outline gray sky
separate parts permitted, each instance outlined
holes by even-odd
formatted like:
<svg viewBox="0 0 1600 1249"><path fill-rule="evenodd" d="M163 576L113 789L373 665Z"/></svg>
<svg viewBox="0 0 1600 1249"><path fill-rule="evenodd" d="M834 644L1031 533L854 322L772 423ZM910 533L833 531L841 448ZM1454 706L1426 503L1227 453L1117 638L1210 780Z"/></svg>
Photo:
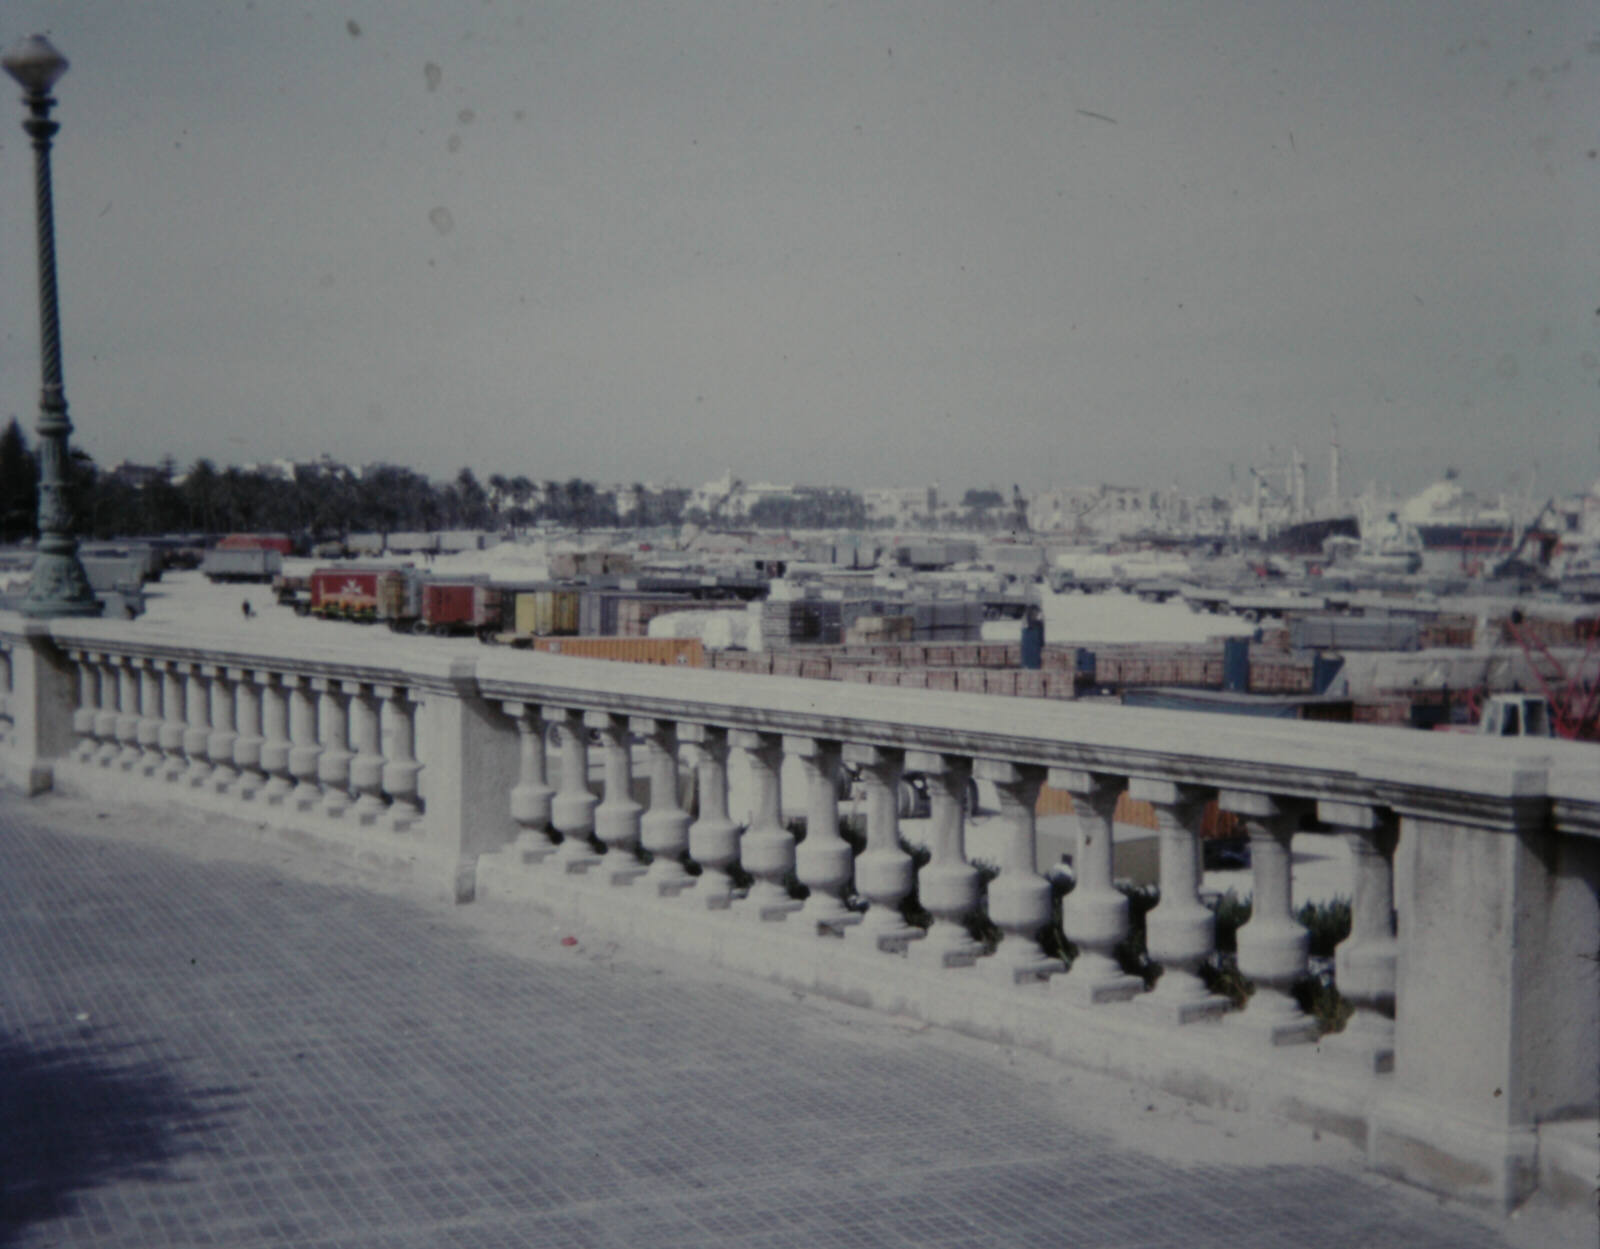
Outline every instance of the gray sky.
<svg viewBox="0 0 1600 1249"><path fill-rule="evenodd" d="M531 475L697 483L718 474L836 484L1059 485L1107 480L1223 490L1229 470L1302 445L1322 491L1330 422L1336 417L1351 487L1376 479L1414 490L1455 464L1480 489L1581 490L1600 475L1600 11L1570 0L1055 2L606 0L342 3L12 0L0 14L0 43L44 30L73 63L60 85L55 177L67 391L79 440L99 461L330 455ZM38 375L31 172L17 92L0 87L0 413L33 422Z"/></svg>

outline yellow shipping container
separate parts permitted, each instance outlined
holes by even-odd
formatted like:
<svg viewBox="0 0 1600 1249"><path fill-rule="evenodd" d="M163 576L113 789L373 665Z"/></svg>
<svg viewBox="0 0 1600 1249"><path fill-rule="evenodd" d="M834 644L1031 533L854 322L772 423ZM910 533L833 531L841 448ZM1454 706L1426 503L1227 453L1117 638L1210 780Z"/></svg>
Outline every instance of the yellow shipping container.
<svg viewBox="0 0 1600 1249"><path fill-rule="evenodd" d="M579 592L567 590L539 590L519 592L516 596L514 611L514 631L522 635L539 637L576 634L578 630L579 612Z"/></svg>

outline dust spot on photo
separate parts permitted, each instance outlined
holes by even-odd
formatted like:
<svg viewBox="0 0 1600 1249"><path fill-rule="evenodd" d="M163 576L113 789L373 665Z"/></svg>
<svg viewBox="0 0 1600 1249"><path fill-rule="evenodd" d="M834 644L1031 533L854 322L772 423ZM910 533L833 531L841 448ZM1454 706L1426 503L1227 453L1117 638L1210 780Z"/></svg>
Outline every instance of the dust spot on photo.
<svg viewBox="0 0 1600 1249"><path fill-rule="evenodd" d="M429 221L440 235L448 235L454 227L453 215L447 207L439 206L432 209L428 215Z"/></svg>
<svg viewBox="0 0 1600 1249"><path fill-rule="evenodd" d="M461 136L457 134L452 134L447 141L447 150L451 153L455 153L459 151L462 143Z"/></svg>
<svg viewBox="0 0 1600 1249"><path fill-rule="evenodd" d="M430 61L425 64L424 73L427 89L431 92L438 89L442 81L442 68L437 64Z"/></svg>
<svg viewBox="0 0 1600 1249"><path fill-rule="evenodd" d="M360 24L355 19L348 19L346 23L346 28L349 35L354 38L359 38L362 32Z"/></svg>
<svg viewBox="0 0 1600 1249"><path fill-rule="evenodd" d="M1515 355L1511 353L1505 353L1500 356L1495 365L1495 373L1504 380L1513 380L1519 375L1519 366Z"/></svg>
<svg viewBox="0 0 1600 1249"><path fill-rule="evenodd" d="M464 126L472 124L476 118L476 114L474 110L470 108L462 108L458 114L458 123Z"/></svg>

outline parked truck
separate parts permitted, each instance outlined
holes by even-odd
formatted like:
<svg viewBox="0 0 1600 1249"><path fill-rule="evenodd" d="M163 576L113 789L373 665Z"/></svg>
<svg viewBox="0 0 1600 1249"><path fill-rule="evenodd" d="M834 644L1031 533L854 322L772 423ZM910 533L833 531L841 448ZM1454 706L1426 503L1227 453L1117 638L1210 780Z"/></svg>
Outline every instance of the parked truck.
<svg viewBox="0 0 1600 1249"><path fill-rule="evenodd" d="M207 552L201 562L201 570L212 583L246 582L269 583L282 571L282 553L275 548L226 548L218 547Z"/></svg>
<svg viewBox="0 0 1600 1249"><path fill-rule="evenodd" d="M319 617L350 620L362 623L387 622L394 628L406 628L421 617L421 581L411 568L346 566L317 568L309 578L309 594L305 602L305 612Z"/></svg>

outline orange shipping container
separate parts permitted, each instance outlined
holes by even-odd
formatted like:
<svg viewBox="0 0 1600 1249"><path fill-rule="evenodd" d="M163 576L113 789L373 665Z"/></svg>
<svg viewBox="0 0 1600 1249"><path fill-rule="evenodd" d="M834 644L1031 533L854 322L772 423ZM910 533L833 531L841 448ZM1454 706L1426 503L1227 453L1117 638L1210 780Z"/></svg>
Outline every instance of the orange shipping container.
<svg viewBox="0 0 1600 1249"><path fill-rule="evenodd" d="M1205 839L1224 839L1242 835L1243 831L1236 815L1221 810L1213 799L1203 810L1200 836ZM1115 822L1154 830L1160 827L1154 807L1149 803L1132 799L1125 790L1119 797L1113 815ZM1041 788L1035 809L1038 816L1071 814L1075 810L1070 793L1046 785Z"/></svg>
<svg viewBox="0 0 1600 1249"><path fill-rule="evenodd" d="M544 653L566 655L570 657L600 659L668 666L705 667L703 647L698 639L664 639L609 637L566 637L562 638L535 638L533 648Z"/></svg>

